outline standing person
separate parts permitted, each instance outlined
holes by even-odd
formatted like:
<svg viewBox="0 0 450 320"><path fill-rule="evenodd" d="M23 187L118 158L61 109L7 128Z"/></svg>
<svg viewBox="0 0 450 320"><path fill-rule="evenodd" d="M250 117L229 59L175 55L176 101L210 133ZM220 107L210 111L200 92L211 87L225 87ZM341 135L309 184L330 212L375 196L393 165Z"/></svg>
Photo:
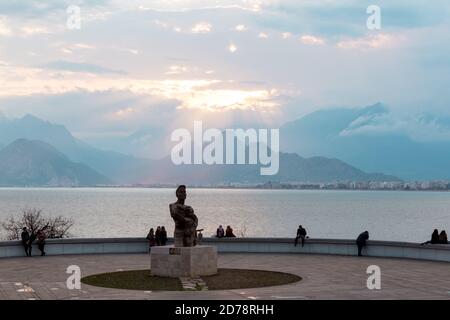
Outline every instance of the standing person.
<svg viewBox="0 0 450 320"><path fill-rule="evenodd" d="M161 228L162 227L158 226L155 232L155 236L156 246L161 246Z"/></svg>
<svg viewBox="0 0 450 320"><path fill-rule="evenodd" d="M421 244L421 245L428 244L439 244L440 242L440 240L439 231L436 229L435 228L432 234L431 239L430 241L427 241Z"/></svg>
<svg viewBox="0 0 450 320"><path fill-rule="evenodd" d="M161 229L161 245L164 246L166 245L167 241L167 234L166 230L164 226L162 226Z"/></svg>
<svg viewBox="0 0 450 320"><path fill-rule="evenodd" d="M41 256L45 256L46 252L45 254L44 248L45 246L45 242L46 236L44 230L46 228L43 228L38 231L36 237L37 235L37 241L38 247L41 252Z"/></svg>
<svg viewBox="0 0 450 320"><path fill-rule="evenodd" d="M155 246L156 242L154 231L154 230L152 227L149 231L149 232L146 238L149 242L149 252L151 252L151 247Z"/></svg>
<svg viewBox="0 0 450 320"><path fill-rule="evenodd" d="M442 230L439 236L439 243L442 244L448 244L448 240L447 235L445 230Z"/></svg>
<svg viewBox="0 0 450 320"><path fill-rule="evenodd" d="M304 246L305 240L307 233L306 229L301 226L303 225L299 225L297 232L297 236L296 236L294 245L297 246L299 238L300 240L301 238L301 243L303 248Z"/></svg>
<svg viewBox="0 0 450 320"><path fill-rule="evenodd" d="M356 242L358 249L358 256L362 256L361 251L362 253L362 248L366 246L366 242L369 238L369 232L367 231L365 231L359 235L356 241Z"/></svg>
<svg viewBox="0 0 450 320"><path fill-rule="evenodd" d="M26 255L27 256L31 256L31 250L29 250L29 246L30 247L28 243L30 238L30 235L26 227L25 227L21 230L23 230L21 234L21 238L22 244L24 248Z"/></svg>
<svg viewBox="0 0 450 320"><path fill-rule="evenodd" d="M236 237L233 232L233 229L229 226L227 226L225 233L225 237Z"/></svg>
<svg viewBox="0 0 450 320"><path fill-rule="evenodd" d="M225 232L222 226L223 225L219 225L219 227L217 229L216 234L217 238L223 238L225 236Z"/></svg>
<svg viewBox="0 0 450 320"><path fill-rule="evenodd" d="M30 239L29 237L28 246L29 255L31 258L32 250L32 245L34 241L35 241L37 237L36 233L32 230L31 229Z"/></svg>

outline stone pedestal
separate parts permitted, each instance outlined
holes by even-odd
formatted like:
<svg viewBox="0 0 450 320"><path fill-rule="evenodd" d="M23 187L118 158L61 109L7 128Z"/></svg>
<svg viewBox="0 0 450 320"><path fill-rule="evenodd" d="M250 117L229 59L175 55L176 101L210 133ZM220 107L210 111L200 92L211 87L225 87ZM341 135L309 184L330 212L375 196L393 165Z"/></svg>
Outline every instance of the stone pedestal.
<svg viewBox="0 0 450 320"><path fill-rule="evenodd" d="M200 276L213 275L217 273L217 248L213 246L203 246L190 247L157 246L151 248L151 274L156 276L175 277L195 277Z"/></svg>

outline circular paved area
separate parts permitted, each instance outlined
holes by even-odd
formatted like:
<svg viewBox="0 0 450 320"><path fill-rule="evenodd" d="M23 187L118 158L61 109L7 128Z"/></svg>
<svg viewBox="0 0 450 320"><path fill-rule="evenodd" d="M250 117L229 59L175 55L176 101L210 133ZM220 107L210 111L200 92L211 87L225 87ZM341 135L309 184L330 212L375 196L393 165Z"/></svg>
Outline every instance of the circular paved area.
<svg viewBox="0 0 450 320"><path fill-rule="evenodd" d="M304 280L294 284L274 287L217 291L183 292L155 292L99 288L83 284L80 290L67 290L66 281L70 275L65 272L68 265L78 265L81 269L82 276L106 272L149 268L149 256L145 254L117 254L115 255L82 255L0 259L0 299L361 299L450 299L450 263L378 258L299 254L219 254L219 267L230 268L240 268L281 271L300 275ZM378 265L381 269L381 290L369 290L366 286L367 277L366 270L369 265Z"/></svg>

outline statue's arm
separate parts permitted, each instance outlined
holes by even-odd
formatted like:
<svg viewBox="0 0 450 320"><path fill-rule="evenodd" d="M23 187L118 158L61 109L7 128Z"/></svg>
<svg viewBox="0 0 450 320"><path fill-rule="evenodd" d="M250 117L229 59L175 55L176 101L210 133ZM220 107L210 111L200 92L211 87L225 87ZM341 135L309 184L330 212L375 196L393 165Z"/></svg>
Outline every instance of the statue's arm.
<svg viewBox="0 0 450 320"><path fill-rule="evenodd" d="M183 216L180 211L173 207L177 205L171 204L170 206L169 204L170 213L172 218L177 221L183 219Z"/></svg>

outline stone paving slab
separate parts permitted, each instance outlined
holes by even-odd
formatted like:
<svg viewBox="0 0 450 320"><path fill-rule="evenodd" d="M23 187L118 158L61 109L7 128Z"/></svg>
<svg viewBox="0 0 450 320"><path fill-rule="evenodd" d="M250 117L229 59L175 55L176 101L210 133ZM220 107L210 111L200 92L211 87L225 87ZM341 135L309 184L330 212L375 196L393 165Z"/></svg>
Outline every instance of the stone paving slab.
<svg viewBox="0 0 450 320"><path fill-rule="evenodd" d="M70 265L79 265L83 276L106 272L149 268L150 260L148 254L121 254L99 255L86 255L10 258L0 259L0 299L153 299L181 299L185 300L196 299L248 299L252 300L265 299L432 299L450 299L450 263L399 259L303 254L219 254L219 267L266 270L288 272L301 276L303 280L294 284L273 287L215 291L183 292L140 291L102 288L81 284L81 290L68 290L66 286L67 277L66 268ZM381 290L369 290L366 286L367 275L366 270L369 265L378 265L381 269Z"/></svg>

